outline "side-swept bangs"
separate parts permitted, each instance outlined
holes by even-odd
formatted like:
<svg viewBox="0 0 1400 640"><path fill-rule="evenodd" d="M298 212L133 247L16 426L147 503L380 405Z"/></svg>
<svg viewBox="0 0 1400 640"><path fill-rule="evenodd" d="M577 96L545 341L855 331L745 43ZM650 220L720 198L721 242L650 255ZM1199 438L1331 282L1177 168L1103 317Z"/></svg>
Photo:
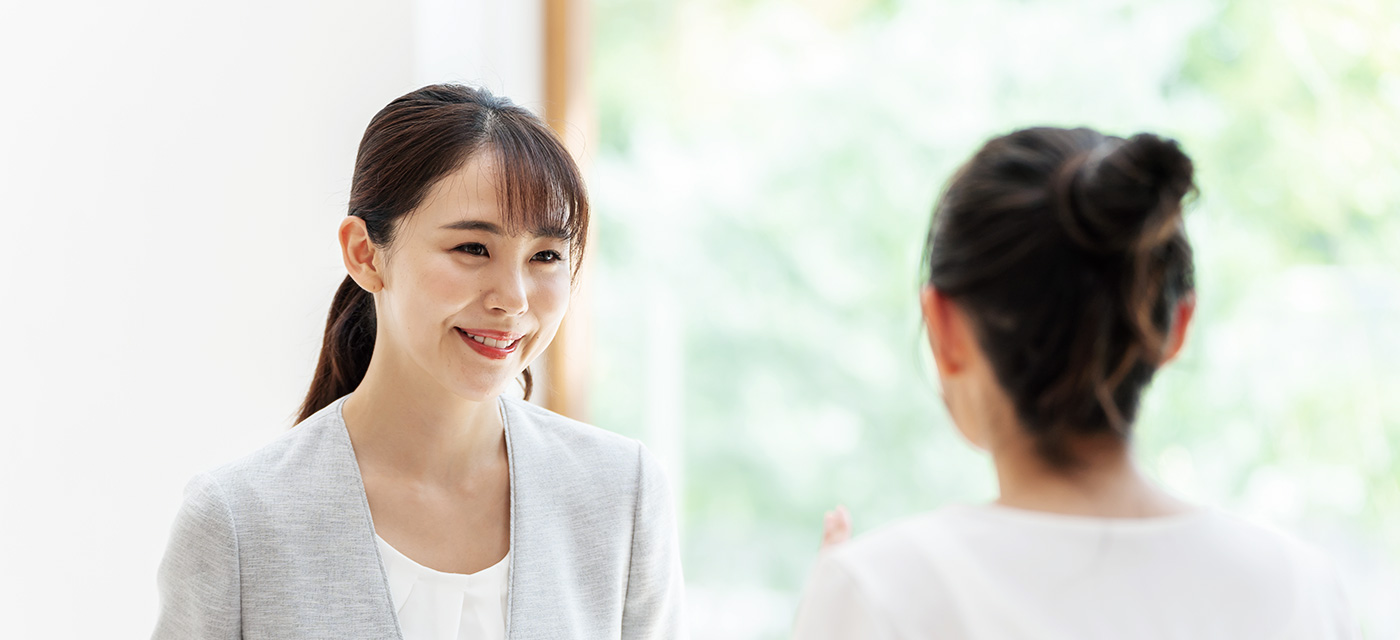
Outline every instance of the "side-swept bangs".
<svg viewBox="0 0 1400 640"><path fill-rule="evenodd" d="M488 128L490 152L494 152L504 227L508 233L526 233L563 239L569 241L571 269L576 273L581 264L588 234L589 210L586 188L577 164L555 134L532 114L517 106L494 113L495 120Z"/></svg>

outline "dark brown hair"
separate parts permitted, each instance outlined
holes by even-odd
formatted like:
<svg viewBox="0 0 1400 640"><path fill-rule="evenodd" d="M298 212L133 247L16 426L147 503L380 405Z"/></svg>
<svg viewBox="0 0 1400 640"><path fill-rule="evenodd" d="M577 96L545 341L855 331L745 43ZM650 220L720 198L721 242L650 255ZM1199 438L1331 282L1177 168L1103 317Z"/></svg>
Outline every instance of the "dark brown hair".
<svg viewBox="0 0 1400 640"><path fill-rule="evenodd" d="M364 219L371 242L384 249L392 243L398 222L417 208L434 184L465 165L476 153L493 152L506 232L528 231L568 238L573 272L581 265L587 233L590 206L578 166L551 129L532 113L485 90L458 85L431 85L394 100L372 118L360 143L351 188L348 214ZM366 375L374 345L376 327L373 297L347 276L334 296L328 316L323 345L311 386L299 412L298 423L356 388ZM532 391L533 380L527 367L522 377L527 399Z"/></svg>
<svg viewBox="0 0 1400 640"><path fill-rule="evenodd" d="M991 140L955 174L935 209L926 249L928 282L967 312L998 380L1013 401L1018 419L1033 437L1040 457L1056 468L1070 469L1079 462L1072 449L1075 439L1111 432L1127 439L1143 391L1160 365L1176 303L1194 289L1192 255L1181 220L1183 198L1194 191L1192 163L1175 141L1144 133L1125 139L1086 129L1030 128Z"/></svg>

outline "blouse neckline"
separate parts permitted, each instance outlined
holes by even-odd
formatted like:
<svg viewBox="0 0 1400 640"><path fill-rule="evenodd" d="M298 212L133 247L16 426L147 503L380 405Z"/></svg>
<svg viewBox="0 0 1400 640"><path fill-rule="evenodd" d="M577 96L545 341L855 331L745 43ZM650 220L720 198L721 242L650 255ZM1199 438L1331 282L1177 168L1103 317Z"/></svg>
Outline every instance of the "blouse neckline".
<svg viewBox="0 0 1400 640"><path fill-rule="evenodd" d="M399 551L376 533L375 538L383 553L398 566L406 568L420 579L431 579L438 582L468 590L484 582L491 584L508 568L511 555L509 550L502 558L492 565L470 574L445 572L434 569L421 564Z"/></svg>
<svg viewBox="0 0 1400 640"><path fill-rule="evenodd" d="M449 574L438 572L414 562L383 541L374 530L373 519L358 462L343 414L344 402L353 394L346 394L338 399L329 407L338 426L337 430L349 455L350 466L357 481L357 488L362 507L361 512L375 542L374 547L380 560L380 575L388 597L386 603L394 620L399 640L404 640L398 613L407 597L407 591L400 589L401 596L393 596L396 581L388 574L387 562L392 558L400 558L424 570L439 573L449 579L464 576L470 579L493 569L503 568L505 589L503 610L506 636L510 633L513 608L514 582L515 577L513 552L516 546L517 468L512 436L512 425L507 411L504 397L497 397L497 407L501 417L505 435L509 478L510 508L509 534L510 538L510 549L502 560L492 567L474 574ZM488 580L473 580L473 589L485 587L490 584Z"/></svg>

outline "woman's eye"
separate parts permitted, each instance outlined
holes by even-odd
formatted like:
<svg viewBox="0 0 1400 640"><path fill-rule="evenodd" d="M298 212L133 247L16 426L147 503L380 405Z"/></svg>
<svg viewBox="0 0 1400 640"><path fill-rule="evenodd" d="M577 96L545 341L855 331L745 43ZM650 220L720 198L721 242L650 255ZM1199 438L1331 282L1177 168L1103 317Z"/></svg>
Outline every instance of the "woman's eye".
<svg viewBox="0 0 1400 640"><path fill-rule="evenodd" d="M485 246L479 243L467 243L454 248L454 251L457 251L477 256L487 256L488 254Z"/></svg>
<svg viewBox="0 0 1400 640"><path fill-rule="evenodd" d="M542 262L550 263L559 261L563 259L559 252L552 250L545 251L542 251L534 255L534 260Z"/></svg>

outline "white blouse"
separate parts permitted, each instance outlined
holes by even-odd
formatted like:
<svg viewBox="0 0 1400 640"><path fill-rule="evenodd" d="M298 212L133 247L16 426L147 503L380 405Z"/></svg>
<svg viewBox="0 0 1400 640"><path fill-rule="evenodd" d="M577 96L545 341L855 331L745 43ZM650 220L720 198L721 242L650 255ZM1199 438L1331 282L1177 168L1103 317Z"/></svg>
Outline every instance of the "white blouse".
<svg viewBox="0 0 1400 640"><path fill-rule="evenodd" d="M421 565L401 553L377 535L376 540L388 577L389 588L404 640L504 640L506 600L509 582L510 553L493 566L471 574L444 573Z"/></svg>
<svg viewBox="0 0 1400 640"><path fill-rule="evenodd" d="M932 640L936 639L1137 640L1229 640L1267 638L1274 640L1351 640L1359 638L1338 579L1326 558L1289 537L1212 509L1154 518L1118 519L1060 515L992 505L951 506L885 527L824 551L810 580L797 619L794 640Z"/></svg>

